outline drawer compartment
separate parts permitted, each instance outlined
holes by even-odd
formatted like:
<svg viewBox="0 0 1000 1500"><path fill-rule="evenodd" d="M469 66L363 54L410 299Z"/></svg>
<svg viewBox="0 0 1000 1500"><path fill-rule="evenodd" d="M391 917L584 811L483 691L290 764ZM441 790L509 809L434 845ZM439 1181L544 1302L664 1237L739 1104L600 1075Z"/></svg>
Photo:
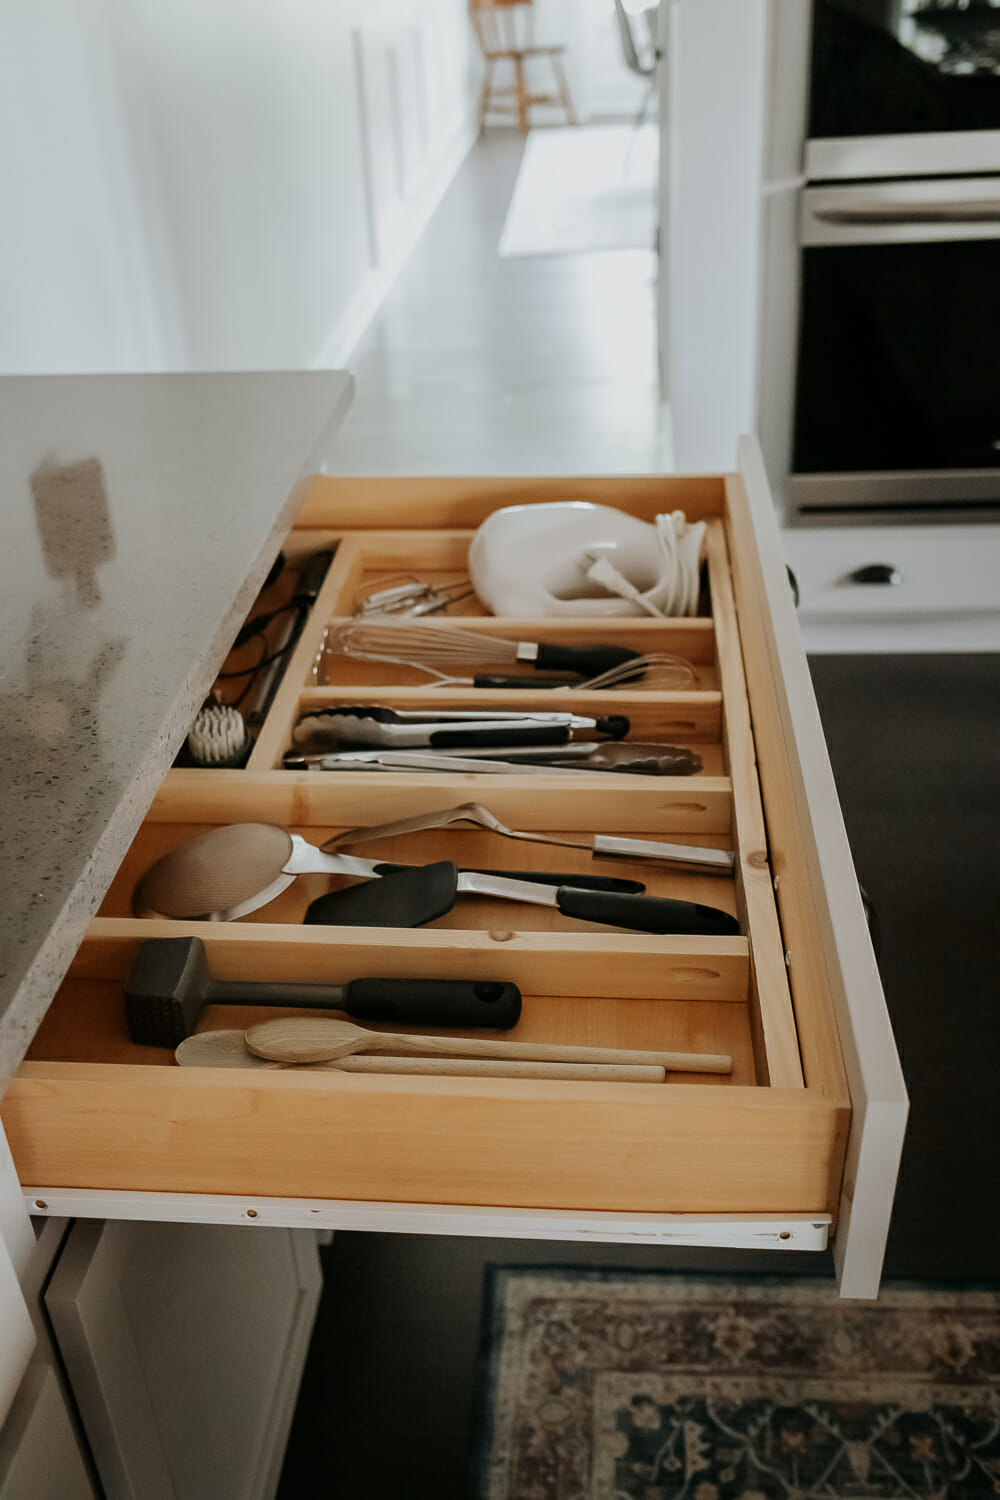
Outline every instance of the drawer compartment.
<svg viewBox="0 0 1000 1500"><path fill-rule="evenodd" d="M64 1185L187 1191L608 1210L726 1212L828 1212L835 1193L847 1115L843 1104L794 1089L758 1085L751 1024L747 943L741 938L702 940L495 931L388 933L343 928L333 945L314 928L238 923L206 935L211 972L220 979L267 975L330 982L368 974L512 979L521 984L525 1009L511 1040L730 1053L731 1076L671 1072L663 1085L380 1076L284 1071L269 1073L176 1068L168 1051L130 1043L123 1021L122 982L136 948L135 922L100 918L46 1019L6 1105L6 1120L25 1181L49 1181L57 1161ZM200 1027L242 1027L286 1012L268 1008L216 1006L203 1011ZM206 931L202 924L144 923L155 934Z"/></svg>
<svg viewBox="0 0 1000 1500"><path fill-rule="evenodd" d="M33 1185L600 1212L839 1216L853 1118L838 1009L838 985L808 797L800 795L782 685L769 662L769 605L756 575L754 525L740 479L314 480L285 552L298 559L332 546L333 560L244 770L177 769L168 774L2 1107L21 1180ZM563 771L520 775L282 768L302 715L337 707L551 709L556 699L536 684L501 691L434 683L410 668L346 657L330 644L370 588L402 571L440 582L462 575L469 537L498 506L577 497L613 504L644 519L678 508L708 523L701 615L692 619L516 620L488 617L469 599L431 622L515 640L612 641L643 652L673 651L691 661L696 679L682 690L632 682L607 690L559 689L558 704L585 716L624 714L631 738L689 745L702 761L692 776ZM504 979L520 986L524 1007L511 1041L728 1054L731 1072L668 1071L663 1084L175 1066L171 1052L129 1040L122 990L141 940L171 935L202 937L214 978L340 984L359 977ZM600 833L731 850L733 873L719 876L634 860L593 859L588 847L572 848L456 825L350 845L352 855L420 864L449 859L461 867L617 875L644 882L647 894L713 906L738 919L734 936L656 935L572 919L551 908L468 894L426 927L305 926L305 907L342 877L304 874L266 906L233 923L184 922L133 915L134 886L155 859L209 828L243 821L277 824L317 846L338 833L470 803L480 803L509 828L582 845ZM206 1006L198 1029L240 1028L283 1012L272 1007Z"/></svg>

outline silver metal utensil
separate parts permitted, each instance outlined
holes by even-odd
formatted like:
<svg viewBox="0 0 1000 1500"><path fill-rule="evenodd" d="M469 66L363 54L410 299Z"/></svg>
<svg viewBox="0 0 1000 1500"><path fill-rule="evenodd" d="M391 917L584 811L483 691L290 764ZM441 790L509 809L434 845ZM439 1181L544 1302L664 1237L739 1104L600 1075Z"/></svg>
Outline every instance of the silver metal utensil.
<svg viewBox="0 0 1000 1500"><path fill-rule="evenodd" d="M351 829L334 836L323 845L324 850L335 851L355 843L442 827L457 822L469 822L506 837L528 841L588 850L596 856L651 860L668 866L706 873L729 875L733 872L734 858L732 851L599 834L585 842L560 838L540 833L514 830L505 825L483 805L476 802L467 802L454 807L433 811L384 824Z"/></svg>

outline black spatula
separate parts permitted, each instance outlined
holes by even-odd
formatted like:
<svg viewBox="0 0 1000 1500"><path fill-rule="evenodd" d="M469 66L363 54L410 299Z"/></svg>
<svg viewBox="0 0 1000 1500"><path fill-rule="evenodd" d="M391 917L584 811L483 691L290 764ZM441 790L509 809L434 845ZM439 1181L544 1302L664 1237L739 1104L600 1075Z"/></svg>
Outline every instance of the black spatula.
<svg viewBox="0 0 1000 1500"><path fill-rule="evenodd" d="M442 862L385 874L381 878L324 895L310 904L305 916L306 923L384 927L415 927L431 922L451 910L460 891L555 907L566 916L650 933L671 934L732 935L740 932L736 918L718 909L685 901L581 888L570 885L552 886L460 871L453 863Z"/></svg>

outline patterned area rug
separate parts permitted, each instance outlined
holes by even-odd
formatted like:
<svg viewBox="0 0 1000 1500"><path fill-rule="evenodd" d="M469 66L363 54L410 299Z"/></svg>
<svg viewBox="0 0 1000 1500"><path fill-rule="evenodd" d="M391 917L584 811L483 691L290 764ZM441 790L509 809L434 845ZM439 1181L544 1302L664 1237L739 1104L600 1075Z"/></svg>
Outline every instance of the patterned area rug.
<svg viewBox="0 0 1000 1500"><path fill-rule="evenodd" d="M915 1500L954 1500L1000 1494L1000 1292L946 1291L886 1286L876 1303L841 1302L829 1281L696 1280L668 1274L567 1271L493 1267L487 1297L485 1394L477 1494L480 1500Z"/></svg>

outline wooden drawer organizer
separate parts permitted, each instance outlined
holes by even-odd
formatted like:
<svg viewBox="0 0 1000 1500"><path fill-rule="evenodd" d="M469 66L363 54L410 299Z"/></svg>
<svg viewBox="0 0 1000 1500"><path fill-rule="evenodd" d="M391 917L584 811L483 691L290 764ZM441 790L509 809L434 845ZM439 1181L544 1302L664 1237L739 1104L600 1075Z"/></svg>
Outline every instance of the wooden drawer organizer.
<svg viewBox="0 0 1000 1500"><path fill-rule="evenodd" d="M755 717L770 712L767 672L748 676L734 602L733 525L747 504L738 478L348 480L316 478L284 551L292 562L336 543L335 558L245 770L169 772L4 1103L3 1114L22 1182L77 1187L579 1210L817 1215L836 1212L851 1108L828 997L814 970L790 990L755 754ZM485 617L473 597L454 609L463 626L521 639L612 639L642 650L672 649L693 660L699 683L689 692L633 688L559 694L574 710L627 713L634 736L691 744L704 757L702 773L688 778L566 773L524 777L284 771L280 761L301 711L340 702L543 707L552 700L536 687L491 694L462 686L434 687L417 671L332 657L323 646L328 623L352 614L362 591L403 570L443 580L462 576L469 537L489 511L506 504L579 497L614 504L645 519L675 507L708 522L708 614L691 620L515 621ZM210 825L247 820L278 822L318 844L339 829L479 800L510 826L549 832L630 834L732 848L737 855L735 879L665 871L652 864L601 863L600 870L642 878L649 892L722 906L739 917L742 935L722 938L654 937L568 920L550 909L465 897L435 925L415 930L300 926L305 904L332 884L330 877L304 876L268 907L233 925L135 920L129 904L136 879L161 852ZM732 1053L732 1077L675 1073L662 1085L179 1069L168 1052L131 1045L123 1026L122 983L142 937L197 932L217 977L341 982L361 975L507 978L521 986L525 1009L515 1039ZM437 859L544 870L592 868L588 853L510 841L484 831L453 827L354 850L418 862ZM207 1008L202 1027L245 1025L279 1011Z"/></svg>

